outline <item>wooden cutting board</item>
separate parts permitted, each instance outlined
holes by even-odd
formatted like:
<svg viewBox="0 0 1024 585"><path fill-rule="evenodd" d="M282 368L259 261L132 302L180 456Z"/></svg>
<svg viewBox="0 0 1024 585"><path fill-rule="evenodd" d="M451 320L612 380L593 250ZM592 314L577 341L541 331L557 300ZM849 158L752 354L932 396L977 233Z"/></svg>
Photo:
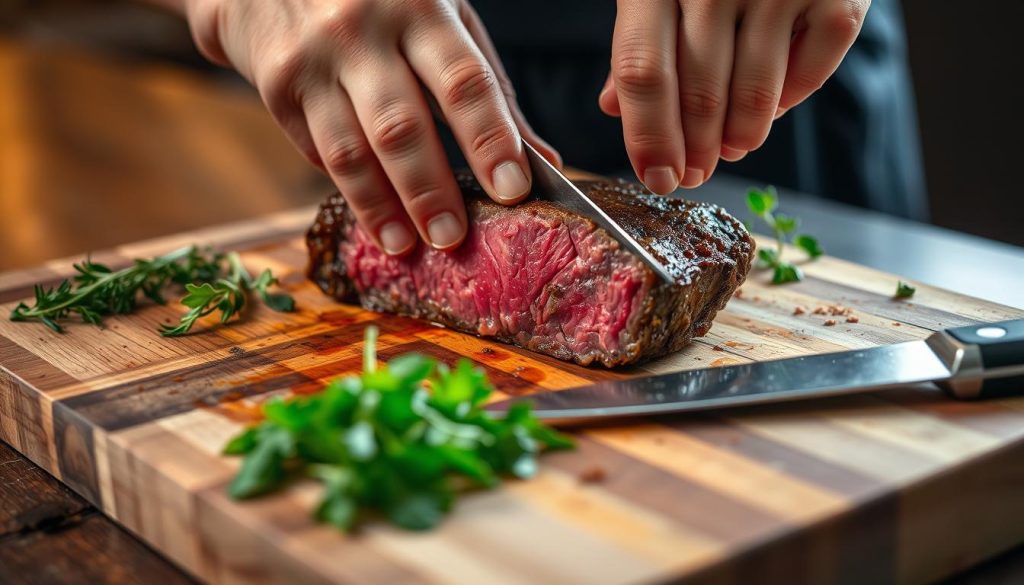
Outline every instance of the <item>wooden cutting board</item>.
<svg viewBox="0 0 1024 585"><path fill-rule="evenodd" d="M940 578L1024 540L1024 399L958 404L927 388L638 421L579 431L577 451L545 456L539 478L465 496L439 530L413 535L378 523L351 537L312 522L308 513L319 495L312 482L261 500L236 504L224 493L239 460L219 456L220 447L250 419L257 402L282 393L316 391L324 380L358 369L363 327L374 322L381 328L381 358L416 350L450 362L464 355L480 363L505 395L568 387L603 378L714 366L913 340L943 327L1022 317L1024 312L922 285L910 303L892 299L897 277L827 257L805 265L806 281L784 286L767 285L767 274L755 271L706 336L679 353L638 369L616 372L578 367L521 350L407 320L334 303L304 279L305 251L301 234L314 215L309 208L254 221L122 247L93 257L116 266L195 242L242 250L250 268L272 267L296 297L300 310L287 316L256 308L243 321L183 338L165 339L154 333L158 324L176 319L181 307L148 306L136 314L110 319L105 329L73 324L65 335L0 318L0 437L80 493L162 553L199 577L213 582L286 583L427 581L467 583L612 583L690 579L694 582L920 582ZM4 314L38 282L52 282L71 273L69 260L0 276L0 309ZM836 304L852 309L853 319L813 312Z"/></svg>

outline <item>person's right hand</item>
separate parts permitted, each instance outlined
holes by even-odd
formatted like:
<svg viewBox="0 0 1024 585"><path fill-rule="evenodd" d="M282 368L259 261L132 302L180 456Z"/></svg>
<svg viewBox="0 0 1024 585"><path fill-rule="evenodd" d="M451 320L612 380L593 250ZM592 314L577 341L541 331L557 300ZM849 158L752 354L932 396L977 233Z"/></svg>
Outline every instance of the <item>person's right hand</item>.
<svg viewBox="0 0 1024 585"><path fill-rule="evenodd" d="M523 137L558 165L558 155L531 130L520 111L497 55L477 15L465 0L186 0L187 15L198 47L211 61L234 67L257 88L272 115L306 157L329 174L353 210L358 222L388 254L402 254L414 248L417 232L433 247L446 250L456 247L465 237L467 226L465 206L434 125L426 91L436 99L479 183L495 201L508 205L522 200L530 189L530 171L519 136Z"/></svg>

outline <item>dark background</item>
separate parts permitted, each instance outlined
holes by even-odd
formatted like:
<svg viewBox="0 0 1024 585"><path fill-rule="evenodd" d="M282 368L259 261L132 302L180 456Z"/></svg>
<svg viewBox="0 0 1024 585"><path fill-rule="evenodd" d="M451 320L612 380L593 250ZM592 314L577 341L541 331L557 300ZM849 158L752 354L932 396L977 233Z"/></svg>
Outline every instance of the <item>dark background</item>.
<svg viewBox="0 0 1024 585"><path fill-rule="evenodd" d="M1024 246L1024 191L1021 187L1023 117L1024 85L1019 77L1024 70L1024 53L1016 34L1024 17L1024 1L1002 0L983 3L983 9L967 3L903 0L932 220L938 225ZM132 59L172 60L218 75L224 74L205 64L192 48L186 27L177 18L125 1L5 0L0 11L0 35L38 44L70 44L116 52Z"/></svg>

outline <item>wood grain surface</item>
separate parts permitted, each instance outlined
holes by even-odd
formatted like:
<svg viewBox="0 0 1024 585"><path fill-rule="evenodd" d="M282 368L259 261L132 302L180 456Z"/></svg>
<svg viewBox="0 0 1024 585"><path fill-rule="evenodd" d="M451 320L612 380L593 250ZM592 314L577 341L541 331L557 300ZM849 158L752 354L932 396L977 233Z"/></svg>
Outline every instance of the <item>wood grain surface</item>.
<svg viewBox="0 0 1024 585"><path fill-rule="evenodd" d="M578 431L579 450L545 457L539 478L467 496L441 529L417 536L375 523L356 536L344 536L308 518L318 490L312 483L254 502L233 503L224 491L239 461L218 455L224 441L250 419L254 405L271 396L315 391L326 379L358 369L363 327L372 322L381 327L381 358L418 350L449 362L463 355L480 362L504 395L570 387L590 380L838 350L920 338L941 327L1020 317L1024 312L921 285L912 302L891 300L896 277L830 258L804 265L807 281L782 287L766 285L767 274L755 273L706 336L676 355L625 372L584 368L402 318L382 316L332 302L302 277L306 252L299 236L313 216L311 208L118 248L96 256L116 265L194 242L240 249L252 269L268 266L280 274L300 305L299 313L283 315L256 308L240 322L180 339L160 338L156 324L177 318L178 306L148 306L138 314L111 319L104 330L75 324L62 336L34 324L0 323L0 437L195 576L215 582L338 582L394 579L457 582L632 582L688 578L695 582L790 580L856 582L887 580L921 582L944 577L1024 540L1024 510L1024 399L958 404L927 388L809 402L642 420ZM0 275L0 311L7 311L36 281L55 281L68 273L69 259L31 270ZM814 314L814 308L846 306L856 318Z"/></svg>

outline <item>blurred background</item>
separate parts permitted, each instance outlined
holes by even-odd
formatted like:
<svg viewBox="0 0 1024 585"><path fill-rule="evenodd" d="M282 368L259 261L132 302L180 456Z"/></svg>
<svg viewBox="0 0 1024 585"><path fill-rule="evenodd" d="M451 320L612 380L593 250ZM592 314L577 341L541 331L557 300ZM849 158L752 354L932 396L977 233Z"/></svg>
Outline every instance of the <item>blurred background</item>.
<svg viewBox="0 0 1024 585"><path fill-rule="evenodd" d="M79 241L90 241L97 249L152 236L154 224L165 234L257 215L319 201L331 185L294 152L265 111L255 93L233 74L208 65L193 49L186 25L176 17L138 3L115 0L0 0L0 247L0 270L32 265L53 258L81 253ZM1024 246L1024 205L1018 161L1022 153L1024 86L1017 77L1024 68L1024 56L1015 37L1017 23L1024 21L1024 3L1010 0L988 2L976 13L963 3L904 0L902 7L924 173L929 223ZM747 177L755 184L774 179L743 164L718 170ZM613 171L599 161L593 161L588 170ZM510 36L509 30L497 30L494 37ZM586 167L581 162L567 156L567 163Z"/></svg>

